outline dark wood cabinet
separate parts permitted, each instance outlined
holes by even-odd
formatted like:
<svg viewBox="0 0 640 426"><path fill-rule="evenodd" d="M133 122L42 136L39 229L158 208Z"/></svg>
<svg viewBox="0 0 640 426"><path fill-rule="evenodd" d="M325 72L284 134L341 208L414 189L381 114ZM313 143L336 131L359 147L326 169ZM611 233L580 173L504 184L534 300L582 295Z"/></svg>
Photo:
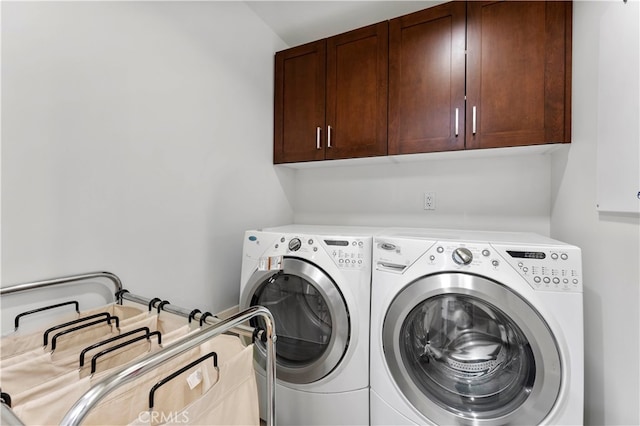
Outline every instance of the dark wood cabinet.
<svg viewBox="0 0 640 426"><path fill-rule="evenodd" d="M390 21L390 49L389 154L399 154L570 142L571 115L571 2L551 1L503 1L485 2L474 1L448 3L398 18Z"/></svg>
<svg viewBox="0 0 640 426"><path fill-rule="evenodd" d="M275 90L274 163L281 163L487 148L571 142L571 65L572 3L568 1L453 1L388 21L276 53Z"/></svg>
<svg viewBox="0 0 640 426"><path fill-rule="evenodd" d="M451 2L391 20L389 32L389 114L388 147L389 154L401 154L459 150L464 148L465 86L465 26L466 2Z"/></svg>
<svg viewBox="0 0 640 426"><path fill-rule="evenodd" d="M388 22L383 22L323 40L276 53L275 66L274 163L281 163L387 155Z"/></svg>
<svg viewBox="0 0 640 426"><path fill-rule="evenodd" d="M466 148L485 148L571 142L571 44L572 2L552 1L508 1L504 2L467 2L467 99Z"/></svg>
<svg viewBox="0 0 640 426"><path fill-rule="evenodd" d="M322 133L325 127L326 47L326 42L323 40L275 53L275 80L274 163L294 162L324 159L323 143L321 139Z"/></svg>

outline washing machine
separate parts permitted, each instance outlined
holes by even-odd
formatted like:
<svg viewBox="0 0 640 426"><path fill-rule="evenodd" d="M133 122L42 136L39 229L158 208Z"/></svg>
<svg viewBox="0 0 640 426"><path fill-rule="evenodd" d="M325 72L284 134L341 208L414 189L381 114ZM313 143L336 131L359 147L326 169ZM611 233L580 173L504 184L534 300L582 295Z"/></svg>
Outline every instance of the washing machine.
<svg viewBox="0 0 640 426"><path fill-rule="evenodd" d="M534 425L539 424L578 425L583 423L583 315L581 253L580 248L534 234L440 230L397 230L374 238L372 283L371 336L371 423L375 425L453 424L470 425Z"/></svg>
<svg viewBox="0 0 640 426"><path fill-rule="evenodd" d="M368 228L291 225L283 227L247 231L244 238L240 296L240 310L259 304L269 309L274 316L277 339L276 344L276 416L279 424L294 425L356 425L369 424L369 333L372 233ZM263 344L257 344L255 354L257 375L259 386L264 386L264 366L266 352ZM264 413L265 401L261 399L261 412ZM261 327L260 319L251 325Z"/></svg>

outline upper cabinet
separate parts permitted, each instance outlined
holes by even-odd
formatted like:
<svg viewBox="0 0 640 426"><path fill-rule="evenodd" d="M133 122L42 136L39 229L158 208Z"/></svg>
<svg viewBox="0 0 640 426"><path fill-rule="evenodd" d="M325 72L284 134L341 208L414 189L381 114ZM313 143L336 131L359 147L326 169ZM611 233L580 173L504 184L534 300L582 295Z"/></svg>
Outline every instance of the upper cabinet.
<svg viewBox="0 0 640 426"><path fill-rule="evenodd" d="M465 101L465 26L466 2L451 2L395 19L390 21L389 90L389 114L388 147L389 154L400 154L458 150L465 148L464 127Z"/></svg>
<svg viewBox="0 0 640 426"><path fill-rule="evenodd" d="M275 62L275 84L274 163L294 162L324 159L324 148L323 134L325 127L326 58L326 41L323 40L276 53Z"/></svg>
<svg viewBox="0 0 640 426"><path fill-rule="evenodd" d="M560 1L526 1L460 2L454 1L324 40L276 53L274 162L278 163L416 153L571 142L571 37L572 3Z"/></svg>
<svg viewBox="0 0 640 426"><path fill-rule="evenodd" d="M275 77L274 163L280 163L387 155L388 22L383 22L323 40L276 53Z"/></svg>
<svg viewBox="0 0 640 426"><path fill-rule="evenodd" d="M568 2L553 1L509 2L472 2L467 2L467 102L466 145L467 149L571 142L571 52L572 4Z"/></svg>

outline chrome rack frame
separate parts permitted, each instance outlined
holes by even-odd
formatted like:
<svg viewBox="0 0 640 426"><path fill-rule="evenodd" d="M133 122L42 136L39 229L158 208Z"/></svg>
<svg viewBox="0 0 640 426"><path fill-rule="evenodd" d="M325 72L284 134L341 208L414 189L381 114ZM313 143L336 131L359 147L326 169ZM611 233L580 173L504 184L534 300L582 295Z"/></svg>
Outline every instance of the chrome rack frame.
<svg viewBox="0 0 640 426"><path fill-rule="evenodd" d="M8 405L5 405L4 400L0 406L0 424L10 426L23 426L24 424L15 414Z"/></svg>
<svg viewBox="0 0 640 426"><path fill-rule="evenodd" d="M275 345L276 339L274 319L269 310L261 306L255 306L223 320L201 313L200 318L205 317L203 322L212 325L194 334L189 340L176 342L157 352L152 353L135 363L122 367L95 385L81 397L65 415L60 425L79 425L97 403L117 388L152 370L162 364L218 335L230 331L242 334L252 335L253 328L241 325L253 317L261 316L265 323L264 337L266 337L267 359L267 420L267 426L275 426L276 399L275 390L276 368L276 354ZM95 272L15 285L0 289L0 296L45 287L64 284L96 278L107 278L114 284L116 298L123 299L151 306L149 299L134 295L123 289L121 280L114 274L107 272ZM3 403L1 412L3 425L23 425L13 411ZM197 319L191 312L171 305L165 301L159 303L162 310L182 316Z"/></svg>
<svg viewBox="0 0 640 426"><path fill-rule="evenodd" d="M222 319L207 313L189 311L180 307L171 304L167 301L161 301L158 299L149 299L130 293L125 290L115 293L122 300L126 300L150 307L157 308L165 312L185 317L197 321L201 320L204 316L204 322L210 325L216 325L220 323ZM243 325L236 325L231 331L237 334L252 338L254 332L254 328ZM260 333L258 337L262 337Z"/></svg>
<svg viewBox="0 0 640 426"><path fill-rule="evenodd" d="M0 288L0 296L47 287L52 286L65 284L97 278L105 278L110 280L114 285L116 292L122 291L122 282L116 275L109 272L94 272L90 273L80 274L50 279L14 285L9 287Z"/></svg>

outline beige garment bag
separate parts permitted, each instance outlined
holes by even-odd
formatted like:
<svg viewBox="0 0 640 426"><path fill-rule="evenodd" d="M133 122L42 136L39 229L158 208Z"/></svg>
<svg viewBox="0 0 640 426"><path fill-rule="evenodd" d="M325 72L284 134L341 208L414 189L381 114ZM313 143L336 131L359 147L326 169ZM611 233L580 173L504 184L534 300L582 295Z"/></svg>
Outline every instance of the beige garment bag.
<svg viewBox="0 0 640 426"><path fill-rule="evenodd" d="M10 365L9 359L35 349L41 349L43 345L43 334L48 327L43 327L42 329L25 333L19 331L3 336L0 340L0 356L4 365ZM140 319L135 317L147 315L147 312L137 306L132 306L111 304L84 311L79 314L69 314L61 317L57 316L51 326L103 312L107 312L111 315L119 318L123 327L129 321L136 321Z"/></svg>
<svg viewBox="0 0 640 426"><path fill-rule="evenodd" d="M243 349L232 358L220 365L219 379L197 399L180 411L171 411L161 406L156 406L153 411L140 414L132 426L148 426L160 424L173 425L185 424L194 425L260 425L257 385L253 365L253 344Z"/></svg>
<svg viewBox="0 0 640 426"><path fill-rule="evenodd" d="M118 350L118 356L98 360L96 373L92 376L86 376L80 371L72 371L20 393L12 396L14 411L27 425L44 424L54 424L59 423L63 416L83 393L89 390L91 386L111 374L115 368L137 360L148 354L150 344L145 341L136 343L145 347L144 353L140 354L138 348L129 347ZM168 345L193 333L187 324L179 329L170 332L163 335L163 346ZM151 342L151 351L155 352L161 348L153 338Z"/></svg>
<svg viewBox="0 0 640 426"><path fill-rule="evenodd" d="M108 396L91 411L83 424L102 425L106 424L115 425L129 424L143 419L149 411L149 391L159 381L192 362L212 352L217 352L219 364L230 359L245 348L236 336L220 335L160 366L155 370L121 387ZM218 370L214 368L211 358L191 368L166 384L158 390L155 396L155 406L160 407L167 412L177 413L196 400L207 390L218 381Z"/></svg>
<svg viewBox="0 0 640 426"><path fill-rule="evenodd" d="M49 352L37 351L39 355L32 351L25 355L23 361L6 367L3 362L0 370L0 383L3 390L11 395L22 393L32 387L36 386L72 371L77 371L79 367L79 354L86 347L92 344L141 327L146 327L152 330L156 329L157 319L155 315L150 316L144 315L144 319L125 326L121 326L119 331L115 330L112 331L110 327L102 326L91 332L85 332L83 340L87 340L80 343L75 339L75 345L58 352ZM122 342L114 341L87 354L89 362L94 354ZM148 345L133 346L139 355L148 351ZM106 358L112 358L115 354Z"/></svg>
<svg viewBox="0 0 640 426"><path fill-rule="evenodd" d="M146 327L152 331L158 331L163 335L178 330L184 333L186 318L164 312L160 314L143 312L122 321L120 330L113 330L105 325L84 330L81 336L74 336L70 335L68 339L62 339L56 352L52 353L38 349L0 362L0 383L4 391L12 395L20 394L33 387L79 368L79 354L86 347L98 342L141 327ZM104 363L113 358L110 362L114 365L118 365L122 363L119 359L129 359L149 351L148 345L140 342L129 349L126 356L117 352L100 359L105 369ZM84 358L89 365L93 354L123 342L115 341L88 352ZM81 377L85 376L88 370L84 367L80 372Z"/></svg>
<svg viewBox="0 0 640 426"><path fill-rule="evenodd" d="M137 360L148 354L150 352L154 352L174 342L194 333L187 324L180 328L169 332L162 335L162 346L158 345L155 337L151 338L150 341L144 340L129 345L116 351L115 355L111 357L102 357L98 360L95 374L89 377L91 363L87 362L82 370L74 370L26 390L20 393L11 395L12 402L14 407L22 405L45 396L66 386L78 386L79 388L88 390L92 383L96 383L109 374L114 368L119 367ZM140 352L140 347L145 350ZM71 408L71 403L67 408Z"/></svg>
<svg viewBox="0 0 640 426"><path fill-rule="evenodd" d="M186 322L186 318L165 312L157 313L143 309L138 303L129 302L125 305L108 305L83 313L82 317L103 312L107 312L119 318L120 330L129 330L129 325L146 321L151 317L156 324L152 330L164 333L181 328ZM109 332L118 334L117 330L112 330L108 328L105 321L105 325L92 326L66 335L57 340L57 352L77 351L95 342L106 339ZM49 336L49 343L46 348L42 348L44 330L34 333L21 343L32 345L37 340L40 346L25 352L0 360L0 368L6 368L14 364L28 360L32 357L41 355L51 349L51 341L53 336ZM70 326L56 331L56 333L72 327Z"/></svg>

